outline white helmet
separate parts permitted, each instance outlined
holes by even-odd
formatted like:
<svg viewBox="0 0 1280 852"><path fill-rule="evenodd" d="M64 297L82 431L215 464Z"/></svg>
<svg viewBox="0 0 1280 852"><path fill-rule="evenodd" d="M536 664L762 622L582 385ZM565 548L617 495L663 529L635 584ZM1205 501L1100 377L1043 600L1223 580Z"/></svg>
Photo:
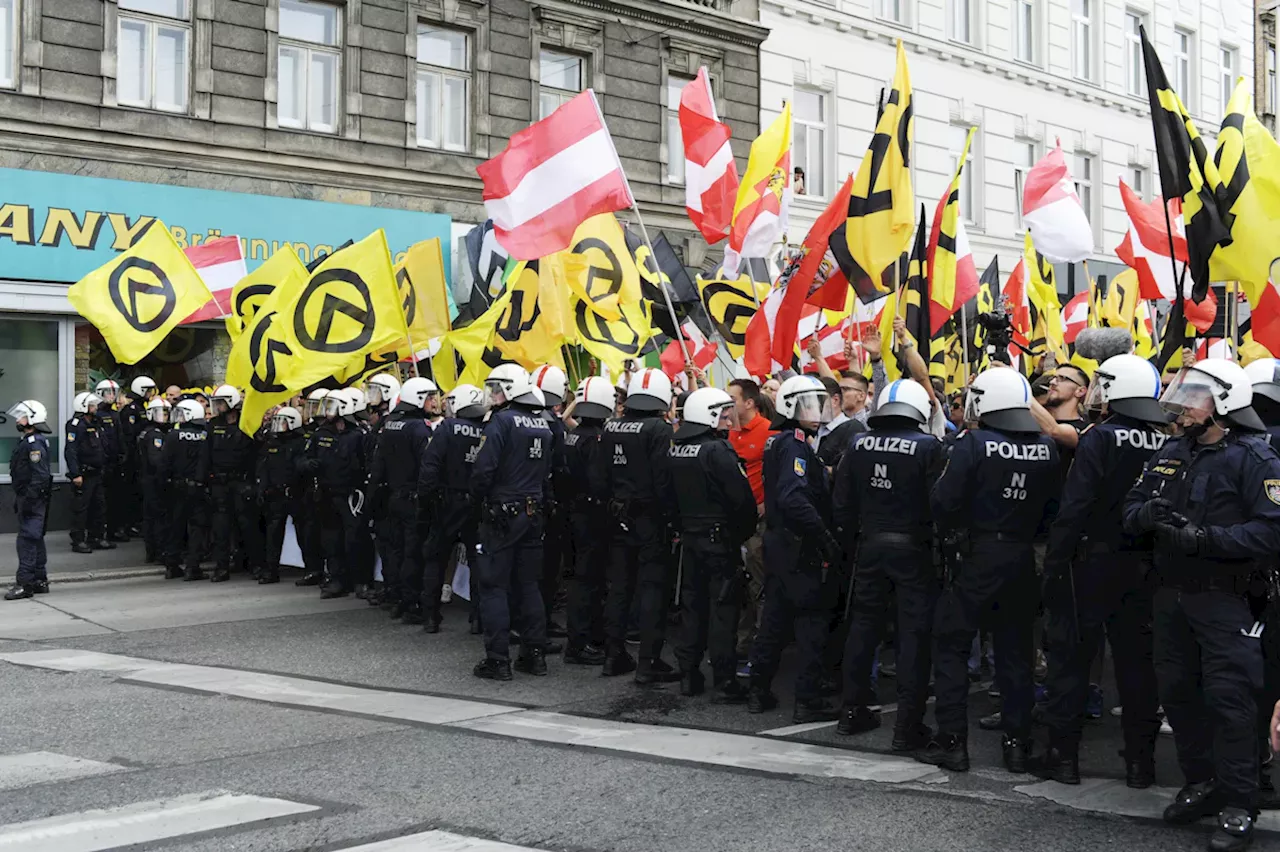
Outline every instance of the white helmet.
<svg viewBox="0 0 1280 852"><path fill-rule="evenodd" d="M347 387L331 392L330 398L336 395L344 398L348 402L347 410L343 412L344 416L367 418L365 414L367 408L365 392L361 388Z"/></svg>
<svg viewBox="0 0 1280 852"><path fill-rule="evenodd" d="M665 411L669 409L672 401L672 388L670 380L661 370L653 368L644 368L632 376L627 389L626 409L637 411Z"/></svg>
<svg viewBox="0 0 1280 852"><path fill-rule="evenodd" d="M96 410L103 400L95 392L87 391L79 394L74 398L73 409L76 414L85 414L98 411Z"/></svg>
<svg viewBox="0 0 1280 852"><path fill-rule="evenodd" d="M489 407L494 408L507 403L518 403L528 405L540 405L539 395L534 395L532 382L527 371L517 364L500 364L492 370L485 382ZM501 394L501 401L497 398Z"/></svg>
<svg viewBox="0 0 1280 852"><path fill-rule="evenodd" d="M832 418L830 395L823 384L817 377L809 375L796 375L783 382L776 395L776 407L778 415L783 419L809 423L815 422L819 424L829 422Z"/></svg>
<svg viewBox="0 0 1280 852"><path fill-rule="evenodd" d="M146 417L150 422L157 423L168 423L170 419L171 404L165 398L157 396L149 401L146 408Z"/></svg>
<svg viewBox="0 0 1280 852"><path fill-rule="evenodd" d="M283 406L276 411L272 418L270 430L274 433L283 433L292 431L302 426L302 415L297 409L289 406Z"/></svg>
<svg viewBox="0 0 1280 852"><path fill-rule="evenodd" d="M366 392L369 404L376 406L385 403L390 406L396 404L399 397L403 396L402 386L399 380L389 373L381 373L370 378L367 383Z"/></svg>
<svg viewBox="0 0 1280 852"><path fill-rule="evenodd" d="M896 417L906 417L921 425L928 422L932 412L930 397L925 388L916 381L908 379L898 379L887 385L880 393L875 413L868 418L868 423L873 426L880 425L876 422L881 418Z"/></svg>
<svg viewBox="0 0 1280 852"><path fill-rule="evenodd" d="M310 392L307 397L304 408L306 419L313 420L321 416L324 409L324 401L329 394L329 390L324 388L319 388Z"/></svg>
<svg viewBox="0 0 1280 852"><path fill-rule="evenodd" d="M241 405L242 397L240 391L235 387L224 384L215 390L210 400L215 416L237 409Z"/></svg>
<svg viewBox="0 0 1280 852"><path fill-rule="evenodd" d="M138 376L133 379L130 385L130 391L132 396L140 400L149 400L154 393L158 390L156 383L149 377L145 376Z"/></svg>
<svg viewBox="0 0 1280 852"><path fill-rule="evenodd" d="M1014 432L1039 432L1040 428L1030 411L1030 404L1032 397L1030 384L1021 373L1011 368L998 367L985 370L975 378L966 395L965 420L977 421L996 429Z"/></svg>
<svg viewBox="0 0 1280 852"><path fill-rule="evenodd" d="M1160 400L1161 406L1176 416L1201 412L1223 418L1231 425L1262 431L1266 428L1252 407L1253 387L1249 374L1235 362L1217 358L1204 359L1181 370L1170 383Z"/></svg>
<svg viewBox="0 0 1280 852"><path fill-rule="evenodd" d="M685 401L679 427L676 433L677 437L689 437L698 435L710 430L731 430L739 428L733 398L721 389L708 387L698 389L690 393Z"/></svg>
<svg viewBox="0 0 1280 852"><path fill-rule="evenodd" d="M119 387L118 383L110 379L103 379L96 385L95 392L102 400L108 403L114 403L118 397L119 393Z"/></svg>
<svg viewBox="0 0 1280 852"><path fill-rule="evenodd" d="M204 407L198 402L192 399L179 401L173 410L173 422L176 424L202 422L206 415Z"/></svg>
<svg viewBox="0 0 1280 852"><path fill-rule="evenodd" d="M585 378L579 383L575 397L574 417L580 418L607 419L614 414L617 396L615 387L606 378L596 376Z"/></svg>
<svg viewBox="0 0 1280 852"><path fill-rule="evenodd" d="M445 397L446 416L458 418L477 419L483 417L486 411L486 394L482 389L470 384L459 384Z"/></svg>
<svg viewBox="0 0 1280 852"><path fill-rule="evenodd" d="M1250 379L1255 397L1260 395L1276 403L1280 403L1280 361L1274 358L1266 357L1254 360L1243 367Z"/></svg>
<svg viewBox="0 0 1280 852"><path fill-rule="evenodd" d="M6 414L15 420L18 426L27 426L33 428L38 432L47 433L51 431L47 424L47 408L37 400L23 400L12 407Z"/></svg>
<svg viewBox="0 0 1280 852"><path fill-rule="evenodd" d="M567 383L567 378L563 370L553 365L542 365L534 370L531 378L535 386L542 390L547 405L553 406L562 404L566 395Z"/></svg>
<svg viewBox="0 0 1280 852"><path fill-rule="evenodd" d="M346 392L349 389L337 389L329 392L322 402L322 407L325 417L341 417L349 421L353 420L356 412L356 402L352 395Z"/></svg>
<svg viewBox="0 0 1280 852"><path fill-rule="evenodd" d="M1086 410L1098 411L1105 402L1111 412L1137 420L1159 424L1167 424L1169 420L1168 414L1159 403L1162 386L1158 370L1151 362L1132 354L1120 354L1107 359L1097 369L1085 401Z"/></svg>
<svg viewBox="0 0 1280 852"><path fill-rule="evenodd" d="M402 402L417 408L425 408L427 402L430 397L439 393L439 387L431 380L424 377L415 377L407 380L399 390L399 397Z"/></svg>

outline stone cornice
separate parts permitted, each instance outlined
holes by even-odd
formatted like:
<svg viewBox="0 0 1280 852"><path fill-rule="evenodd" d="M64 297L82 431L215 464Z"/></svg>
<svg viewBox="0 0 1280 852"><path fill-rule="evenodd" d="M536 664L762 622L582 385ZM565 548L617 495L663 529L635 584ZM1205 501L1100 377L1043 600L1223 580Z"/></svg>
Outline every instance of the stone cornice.
<svg viewBox="0 0 1280 852"><path fill-rule="evenodd" d="M627 20L659 26L666 30L677 30L718 42L725 41L757 49L769 33L768 28L754 21L745 20L711 8L677 0L570 0L540 0L537 5L569 11L575 8L585 8Z"/></svg>

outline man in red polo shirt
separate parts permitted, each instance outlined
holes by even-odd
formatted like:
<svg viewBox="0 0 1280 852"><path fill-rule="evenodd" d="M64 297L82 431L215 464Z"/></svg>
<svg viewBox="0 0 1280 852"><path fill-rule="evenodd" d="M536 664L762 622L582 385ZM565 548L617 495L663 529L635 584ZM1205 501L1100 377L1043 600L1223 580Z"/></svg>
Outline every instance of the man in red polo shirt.
<svg viewBox="0 0 1280 852"><path fill-rule="evenodd" d="M749 594L740 619L738 635L738 655L741 660L747 658L759 617L760 599L764 581L764 571L762 547L764 493L762 475L764 449L767 438L772 434L769 422L759 411L761 389L758 383L749 379L737 379L729 383L727 391L734 400L741 429L730 433L730 441L743 463L760 515L756 533L745 544L746 552L745 567L749 577Z"/></svg>

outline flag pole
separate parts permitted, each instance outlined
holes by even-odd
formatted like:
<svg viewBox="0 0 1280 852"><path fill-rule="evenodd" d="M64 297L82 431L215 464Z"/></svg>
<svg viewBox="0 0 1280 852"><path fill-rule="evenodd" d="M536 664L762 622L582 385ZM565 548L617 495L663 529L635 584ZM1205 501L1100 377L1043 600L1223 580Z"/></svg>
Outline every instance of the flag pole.
<svg viewBox="0 0 1280 852"><path fill-rule="evenodd" d="M406 338L411 352L414 377L420 377L420 373L418 363L418 351L413 341L411 332L406 323Z"/></svg>
<svg viewBox="0 0 1280 852"><path fill-rule="evenodd" d="M1158 323L1158 314L1155 300L1146 300L1154 345L1157 355L1162 348Z"/></svg>
<svg viewBox="0 0 1280 852"><path fill-rule="evenodd" d="M961 329L961 345L964 368L964 386L968 388L970 372L970 367L968 355L969 341L969 337L966 312L962 304L960 309Z"/></svg>

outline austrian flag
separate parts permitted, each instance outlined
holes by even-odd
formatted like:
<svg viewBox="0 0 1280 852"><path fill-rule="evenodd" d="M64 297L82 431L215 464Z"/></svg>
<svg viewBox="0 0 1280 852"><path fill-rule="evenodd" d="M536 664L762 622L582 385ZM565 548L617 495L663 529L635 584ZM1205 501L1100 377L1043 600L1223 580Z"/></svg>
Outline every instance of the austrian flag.
<svg viewBox="0 0 1280 852"><path fill-rule="evenodd" d="M578 225L595 215L626 209L634 204L631 192L593 92L589 88L542 120L512 136L507 148L501 154L476 168L483 182L483 199L499 243L515 260L533 260L567 249Z"/></svg>
<svg viewBox="0 0 1280 852"><path fill-rule="evenodd" d="M203 244L189 247L183 251L201 277L213 298L200 309L182 321L182 325L211 320L227 316L231 313L231 300L234 286L248 274L240 238L233 236L228 236L215 239Z"/></svg>
<svg viewBox="0 0 1280 852"><path fill-rule="evenodd" d="M718 120L707 72L705 67L699 69L697 77L682 88L678 114L686 164L686 206L689 217L709 244L714 244L729 234L739 183L737 168L730 146L730 128Z"/></svg>

